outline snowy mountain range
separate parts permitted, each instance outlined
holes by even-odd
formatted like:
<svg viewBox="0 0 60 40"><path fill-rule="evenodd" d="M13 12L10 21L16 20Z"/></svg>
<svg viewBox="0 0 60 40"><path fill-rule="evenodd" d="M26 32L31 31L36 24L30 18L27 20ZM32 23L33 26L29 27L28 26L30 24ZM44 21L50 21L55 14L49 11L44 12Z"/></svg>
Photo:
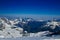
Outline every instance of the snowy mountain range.
<svg viewBox="0 0 60 40"><path fill-rule="evenodd" d="M13 38L27 36L31 37L38 36L44 36L42 35L46 36L49 35L60 34L60 20L59 19L53 20L36 20L32 18L21 18L9 19L5 17L1 17L0 20L0 38L12 38L13 36Z"/></svg>

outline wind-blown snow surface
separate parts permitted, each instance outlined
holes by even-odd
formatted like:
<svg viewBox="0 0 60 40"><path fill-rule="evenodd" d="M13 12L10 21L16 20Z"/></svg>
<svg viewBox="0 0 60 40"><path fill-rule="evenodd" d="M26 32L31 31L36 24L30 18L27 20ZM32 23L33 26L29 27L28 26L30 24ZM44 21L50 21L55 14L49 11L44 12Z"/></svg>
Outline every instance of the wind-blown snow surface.
<svg viewBox="0 0 60 40"><path fill-rule="evenodd" d="M4 38L5 39L0 38L0 40L60 40L57 36L55 39L54 37L41 37L43 38L39 37L23 37L19 38L6 38L8 39Z"/></svg>

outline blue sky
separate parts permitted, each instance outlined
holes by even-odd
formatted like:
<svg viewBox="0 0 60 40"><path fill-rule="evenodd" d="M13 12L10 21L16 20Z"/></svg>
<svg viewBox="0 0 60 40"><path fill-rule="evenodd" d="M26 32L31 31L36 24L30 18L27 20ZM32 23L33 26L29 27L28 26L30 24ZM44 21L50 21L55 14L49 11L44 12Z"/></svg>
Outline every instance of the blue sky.
<svg viewBox="0 0 60 40"><path fill-rule="evenodd" d="M28 14L28 15L32 14L30 15L49 15L47 16L51 15L60 16L60 0L0 0L0 15L11 15L9 14L13 15L11 14L16 15L22 15L20 14L24 15Z"/></svg>

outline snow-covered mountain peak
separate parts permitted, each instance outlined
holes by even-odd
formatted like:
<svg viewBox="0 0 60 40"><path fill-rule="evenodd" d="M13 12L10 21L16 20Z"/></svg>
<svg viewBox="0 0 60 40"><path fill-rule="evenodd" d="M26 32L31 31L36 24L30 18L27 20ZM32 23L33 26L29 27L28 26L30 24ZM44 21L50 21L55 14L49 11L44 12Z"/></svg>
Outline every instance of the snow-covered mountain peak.
<svg viewBox="0 0 60 40"><path fill-rule="evenodd" d="M49 26L53 29L55 29L55 27L60 25L59 22L55 21L50 21L52 22L47 22L47 26Z"/></svg>

